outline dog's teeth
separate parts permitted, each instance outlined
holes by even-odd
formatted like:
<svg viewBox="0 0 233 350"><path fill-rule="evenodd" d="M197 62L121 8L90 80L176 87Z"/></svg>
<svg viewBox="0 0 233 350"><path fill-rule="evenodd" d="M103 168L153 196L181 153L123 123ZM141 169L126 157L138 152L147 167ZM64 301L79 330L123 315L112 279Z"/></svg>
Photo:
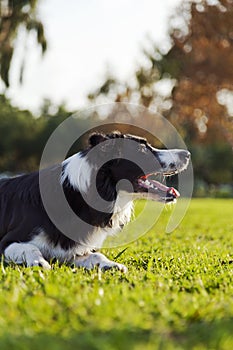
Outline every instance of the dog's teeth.
<svg viewBox="0 0 233 350"><path fill-rule="evenodd" d="M153 183L148 180L145 182L146 186L149 186L147 187L155 190L158 190L158 187L155 186L154 183Z"/></svg>

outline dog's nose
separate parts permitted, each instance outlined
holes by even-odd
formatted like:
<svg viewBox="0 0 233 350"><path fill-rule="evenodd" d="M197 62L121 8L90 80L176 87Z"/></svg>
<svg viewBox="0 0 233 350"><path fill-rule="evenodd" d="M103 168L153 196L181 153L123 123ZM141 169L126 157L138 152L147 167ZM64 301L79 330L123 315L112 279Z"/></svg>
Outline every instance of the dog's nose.
<svg viewBox="0 0 233 350"><path fill-rule="evenodd" d="M184 150L180 152L179 153L179 157L182 162L185 162L189 160L191 156L191 153L188 151Z"/></svg>

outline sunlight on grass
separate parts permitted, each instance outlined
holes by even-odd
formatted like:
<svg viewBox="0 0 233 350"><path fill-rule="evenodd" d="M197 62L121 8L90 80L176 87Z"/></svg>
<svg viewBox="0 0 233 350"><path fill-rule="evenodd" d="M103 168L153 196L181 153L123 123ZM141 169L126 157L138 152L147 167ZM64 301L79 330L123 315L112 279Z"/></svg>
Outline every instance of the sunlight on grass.
<svg viewBox="0 0 233 350"><path fill-rule="evenodd" d="M39 268L28 268L1 264L0 305L0 349L74 349L219 349L228 350L233 348L232 326L233 322L233 257L232 253L233 239L233 200L193 200L182 224L171 235L164 232L170 212L164 210L156 224L140 239L125 247L102 250L111 258L117 257L117 261L126 264L129 270L128 275L123 275L118 271L108 271L104 273L97 270L90 272L80 269L54 264L52 271L44 271ZM136 209L138 213L143 203L139 202ZM151 203L151 213L155 203Z"/></svg>

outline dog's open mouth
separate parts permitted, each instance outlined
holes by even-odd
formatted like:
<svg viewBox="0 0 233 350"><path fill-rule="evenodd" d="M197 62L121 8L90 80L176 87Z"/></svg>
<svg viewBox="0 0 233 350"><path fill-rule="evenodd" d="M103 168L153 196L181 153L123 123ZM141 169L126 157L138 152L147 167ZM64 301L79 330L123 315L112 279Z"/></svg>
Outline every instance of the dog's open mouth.
<svg viewBox="0 0 233 350"><path fill-rule="evenodd" d="M157 175L155 174L151 174L142 176L137 180L140 192L144 192L148 193L150 199L152 199L163 202L168 203L172 202L176 202L176 198L180 197L180 194L175 188L166 186L160 182L150 178L151 176L152 175ZM172 174L167 174L163 176L167 176Z"/></svg>

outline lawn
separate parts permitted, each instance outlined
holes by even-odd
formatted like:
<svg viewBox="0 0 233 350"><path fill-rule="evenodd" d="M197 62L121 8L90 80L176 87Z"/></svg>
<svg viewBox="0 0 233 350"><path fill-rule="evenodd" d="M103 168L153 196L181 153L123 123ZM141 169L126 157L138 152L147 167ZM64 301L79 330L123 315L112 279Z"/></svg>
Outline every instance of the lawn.
<svg viewBox="0 0 233 350"><path fill-rule="evenodd" d="M54 264L52 271L44 271L40 268L28 268L1 264L0 303L0 350L18 349L49 350L98 349L104 350L119 349L162 349L166 350L173 349L233 349L233 200L194 199L181 225L172 234L166 234L164 229L169 213L165 209L156 225L144 237L129 245L124 252L124 247L103 251L111 258L118 256L117 261L127 265L129 270L126 276L117 271L102 272L97 270L90 272L80 269Z"/></svg>

